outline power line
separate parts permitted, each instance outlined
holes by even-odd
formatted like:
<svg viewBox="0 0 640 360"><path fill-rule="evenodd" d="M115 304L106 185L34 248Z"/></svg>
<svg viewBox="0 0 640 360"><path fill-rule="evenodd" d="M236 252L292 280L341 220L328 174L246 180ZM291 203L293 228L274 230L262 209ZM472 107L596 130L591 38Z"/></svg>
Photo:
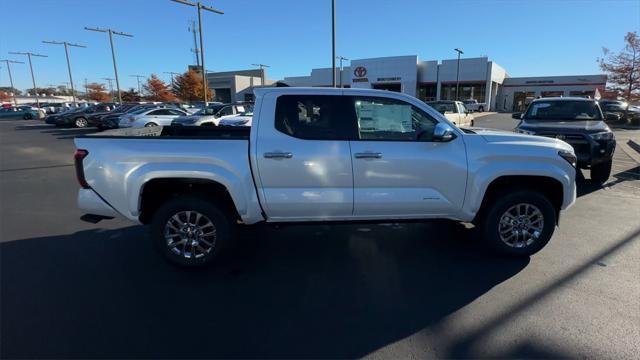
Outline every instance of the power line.
<svg viewBox="0 0 640 360"><path fill-rule="evenodd" d="M64 45L65 52L68 68L68 73L71 87L72 97L74 104L78 104L77 103L73 81L72 74L70 59L68 47L71 46L71 47L86 48L86 46L65 41L61 42L57 41L41 41L44 43L58 45Z"/></svg>
<svg viewBox="0 0 640 360"><path fill-rule="evenodd" d="M109 29L93 28L85 27L85 30L99 32L108 33L111 49L112 54L112 58L114 69L116 84L118 95L118 99L119 103L122 103L121 93L120 89L119 80L116 62L115 49L113 43L113 34L117 35L129 37L133 37L133 35L127 33L116 31L112 29L108 28Z"/></svg>

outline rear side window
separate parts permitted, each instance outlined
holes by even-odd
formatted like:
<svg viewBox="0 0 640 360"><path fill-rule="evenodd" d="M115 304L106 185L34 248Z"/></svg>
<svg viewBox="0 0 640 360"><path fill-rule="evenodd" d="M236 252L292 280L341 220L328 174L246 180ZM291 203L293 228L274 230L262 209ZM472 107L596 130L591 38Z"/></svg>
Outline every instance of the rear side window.
<svg viewBox="0 0 640 360"><path fill-rule="evenodd" d="M283 95L277 98L276 104L275 127L278 131L297 138L313 140L348 140L350 131L349 121L353 122L353 113L344 107L345 100L341 96L321 95Z"/></svg>

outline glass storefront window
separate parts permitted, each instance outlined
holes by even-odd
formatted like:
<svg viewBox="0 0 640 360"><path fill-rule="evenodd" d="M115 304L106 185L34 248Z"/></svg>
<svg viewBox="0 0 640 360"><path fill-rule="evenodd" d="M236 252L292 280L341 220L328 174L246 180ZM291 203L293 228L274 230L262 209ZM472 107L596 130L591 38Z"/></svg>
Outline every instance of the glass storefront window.
<svg viewBox="0 0 640 360"><path fill-rule="evenodd" d="M546 97L561 97L565 94L564 93L563 91L542 91L541 93L541 97L545 98Z"/></svg>
<svg viewBox="0 0 640 360"><path fill-rule="evenodd" d="M424 85L420 85L418 89L418 98L423 101L432 101L436 100L437 92L437 88L435 84L426 84Z"/></svg>
<svg viewBox="0 0 640 360"><path fill-rule="evenodd" d="M460 83L459 90L459 100L463 100L474 99L480 102L485 102L485 96L486 84L484 83L468 84L470 83ZM441 84L441 100L455 100L456 96L456 83L450 83L446 84Z"/></svg>
<svg viewBox="0 0 640 360"><path fill-rule="evenodd" d="M590 91L570 91L570 96L588 98L593 98L595 94L596 93L592 90L588 90Z"/></svg>

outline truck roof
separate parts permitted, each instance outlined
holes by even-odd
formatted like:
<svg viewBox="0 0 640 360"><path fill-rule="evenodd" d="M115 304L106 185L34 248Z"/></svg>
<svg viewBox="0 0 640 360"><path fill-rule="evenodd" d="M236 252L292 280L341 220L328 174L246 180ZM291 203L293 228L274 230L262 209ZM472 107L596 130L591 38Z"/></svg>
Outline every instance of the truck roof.
<svg viewBox="0 0 640 360"><path fill-rule="evenodd" d="M347 93L350 95L361 95L366 96L386 94L402 95L409 96L405 94L386 90L368 89L342 88L320 87L266 87L262 88L253 89L256 96L262 96L267 93L288 94L306 94L304 93L313 94L338 95L343 93Z"/></svg>
<svg viewBox="0 0 640 360"><path fill-rule="evenodd" d="M578 97L547 97L545 98L539 98L532 101L532 102L545 101L582 101L591 102L596 101L596 100L588 98Z"/></svg>

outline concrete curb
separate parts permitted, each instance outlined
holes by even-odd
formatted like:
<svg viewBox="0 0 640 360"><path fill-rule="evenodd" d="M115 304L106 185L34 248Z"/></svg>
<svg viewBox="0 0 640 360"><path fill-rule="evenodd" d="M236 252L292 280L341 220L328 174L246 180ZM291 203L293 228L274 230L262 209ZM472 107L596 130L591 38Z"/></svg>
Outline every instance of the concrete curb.
<svg viewBox="0 0 640 360"><path fill-rule="evenodd" d="M640 145L637 141L629 139L626 143L622 142L618 143L619 147L629 156L635 161L639 164L640 164Z"/></svg>

